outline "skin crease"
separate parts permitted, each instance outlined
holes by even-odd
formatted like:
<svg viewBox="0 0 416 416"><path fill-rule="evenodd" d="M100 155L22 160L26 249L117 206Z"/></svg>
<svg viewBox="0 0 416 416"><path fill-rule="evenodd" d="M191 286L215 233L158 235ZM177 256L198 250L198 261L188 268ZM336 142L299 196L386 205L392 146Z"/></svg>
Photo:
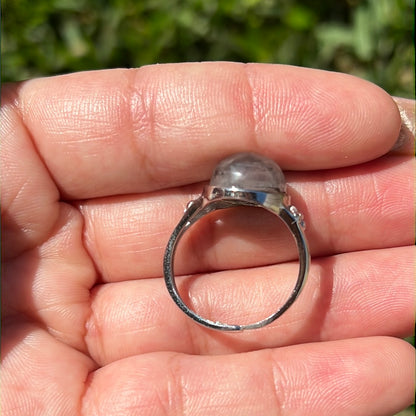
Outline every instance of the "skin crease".
<svg viewBox="0 0 416 416"><path fill-rule="evenodd" d="M279 65L207 63L150 66L138 69L98 71L28 81L2 87L1 197L3 258L2 301L2 414L9 416L32 415L193 415L392 415L412 402L414 390L414 349L399 338L412 334L414 323L414 135L413 102L391 97L375 85L347 75ZM256 332L220 333L196 325L175 306L165 289L160 267L165 245L187 202L198 195L220 159L237 151L254 151L275 159L284 170L293 202L304 215L312 257L311 272L304 290L291 309L273 324ZM197 311L213 319L251 321L266 316L289 293L297 270L296 251L289 235L275 218L260 210L240 209L213 215L195 226L179 248L177 266L179 288Z"/></svg>

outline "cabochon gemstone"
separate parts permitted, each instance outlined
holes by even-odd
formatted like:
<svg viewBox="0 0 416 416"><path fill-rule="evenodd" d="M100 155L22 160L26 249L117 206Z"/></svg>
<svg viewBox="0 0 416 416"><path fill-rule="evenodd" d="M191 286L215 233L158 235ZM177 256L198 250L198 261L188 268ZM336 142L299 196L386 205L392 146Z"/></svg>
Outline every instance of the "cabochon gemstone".
<svg viewBox="0 0 416 416"><path fill-rule="evenodd" d="M237 153L221 161L216 167L211 178L210 185L215 187L228 188L234 187L247 190L259 191L272 189L276 189L282 192L286 192L286 184L284 174L278 165L272 160L264 156L253 153Z"/></svg>

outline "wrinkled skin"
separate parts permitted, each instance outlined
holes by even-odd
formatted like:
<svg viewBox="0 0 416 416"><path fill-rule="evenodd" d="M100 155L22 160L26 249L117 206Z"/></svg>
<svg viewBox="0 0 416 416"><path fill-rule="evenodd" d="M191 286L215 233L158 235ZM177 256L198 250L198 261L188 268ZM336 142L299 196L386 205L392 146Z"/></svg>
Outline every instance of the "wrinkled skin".
<svg viewBox="0 0 416 416"><path fill-rule="evenodd" d="M2 88L2 218L3 257L2 412L3 416L129 415L280 415L392 415L413 401L414 349L402 339L413 332L415 251L414 242L414 102L393 98L376 86L348 75L285 66L213 63L150 66L132 70L111 70L32 80ZM166 291L162 275L162 260L165 245L188 200L197 196L219 160L238 151L254 151L275 159L285 171L293 203L304 213L313 264L304 291L289 311L266 329L238 333L220 333L197 325L177 308ZM179 287L191 306L205 317L227 322L248 323L272 313L290 292L297 270L297 253L290 236L277 219L260 210L242 208L217 213L196 225L179 247L175 266Z"/></svg>

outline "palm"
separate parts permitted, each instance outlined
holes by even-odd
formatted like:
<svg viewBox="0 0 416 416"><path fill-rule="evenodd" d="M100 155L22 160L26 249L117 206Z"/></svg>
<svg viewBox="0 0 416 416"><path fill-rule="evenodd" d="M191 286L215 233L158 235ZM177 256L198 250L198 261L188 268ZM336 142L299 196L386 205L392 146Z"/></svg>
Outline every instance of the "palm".
<svg viewBox="0 0 416 416"><path fill-rule="evenodd" d="M401 122L392 100L378 89L362 81L340 75L284 67L214 64L147 68L137 71L112 71L43 80L5 88L3 115L3 184L2 203L4 247L3 312L3 412L7 415L146 415L167 414L214 415L319 414L388 415L408 404L412 394L412 348L396 338L411 334L413 316L412 175L414 164L409 144L381 158L393 145ZM224 156L243 149L266 153L287 170L294 202L305 214L313 262L307 287L290 311L268 328L239 334L217 333L198 326L181 313L169 298L161 276L163 251L167 240L187 201L197 195L215 163ZM275 239L282 225L263 213L238 212L221 214L222 221L202 223L181 246L176 266L178 274L199 276L178 279L198 312L222 320L252 320L266 316L290 288L296 253L287 235Z"/></svg>

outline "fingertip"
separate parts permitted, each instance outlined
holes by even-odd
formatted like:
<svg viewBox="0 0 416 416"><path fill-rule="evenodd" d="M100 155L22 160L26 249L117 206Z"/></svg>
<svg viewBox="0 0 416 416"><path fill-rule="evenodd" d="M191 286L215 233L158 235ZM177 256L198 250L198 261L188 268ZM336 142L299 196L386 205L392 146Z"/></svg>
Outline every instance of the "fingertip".
<svg viewBox="0 0 416 416"><path fill-rule="evenodd" d="M380 87L370 82L351 75L320 70L279 65L249 64L246 68L253 94L253 109L257 142L263 151L271 153L285 169L302 170L335 168L353 165L374 159L388 152L394 144L400 132L400 115L396 105L391 96Z"/></svg>

